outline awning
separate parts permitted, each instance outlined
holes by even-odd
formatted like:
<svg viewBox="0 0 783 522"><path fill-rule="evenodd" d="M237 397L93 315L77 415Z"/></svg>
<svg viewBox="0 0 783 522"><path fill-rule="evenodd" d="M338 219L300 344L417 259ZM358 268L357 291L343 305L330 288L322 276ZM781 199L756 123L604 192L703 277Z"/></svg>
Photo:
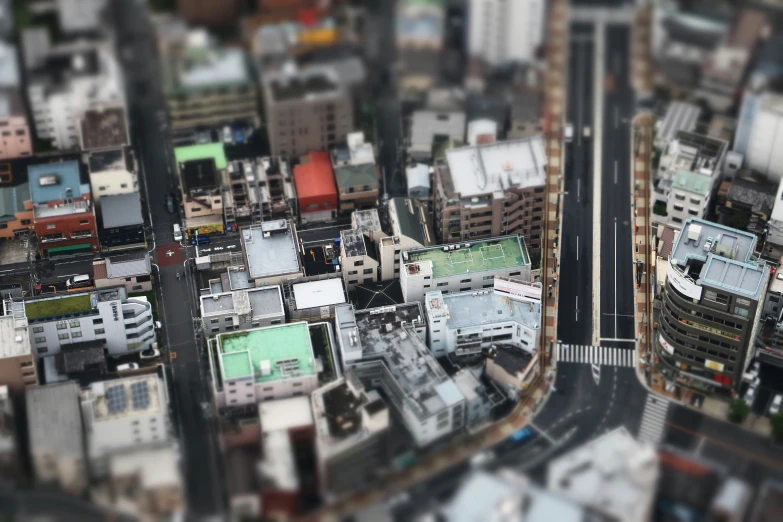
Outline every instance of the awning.
<svg viewBox="0 0 783 522"><path fill-rule="evenodd" d="M83 244L79 244L48 248L46 252L50 255L55 255L59 254L79 252L90 251L93 246L89 243L85 243Z"/></svg>

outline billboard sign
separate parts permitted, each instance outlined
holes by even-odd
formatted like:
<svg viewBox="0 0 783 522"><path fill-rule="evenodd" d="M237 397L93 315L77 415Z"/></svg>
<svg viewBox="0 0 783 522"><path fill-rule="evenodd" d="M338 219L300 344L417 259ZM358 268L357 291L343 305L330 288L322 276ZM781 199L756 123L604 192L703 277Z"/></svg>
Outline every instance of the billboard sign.
<svg viewBox="0 0 783 522"><path fill-rule="evenodd" d="M500 292L513 296L517 296L541 301L541 287L532 284L514 280L509 278L497 277L494 278L494 290Z"/></svg>
<svg viewBox="0 0 783 522"><path fill-rule="evenodd" d="M700 300L702 291L701 287L697 285L686 277L681 271L670 264L669 268L667 271L667 278L671 285L683 294L693 299Z"/></svg>

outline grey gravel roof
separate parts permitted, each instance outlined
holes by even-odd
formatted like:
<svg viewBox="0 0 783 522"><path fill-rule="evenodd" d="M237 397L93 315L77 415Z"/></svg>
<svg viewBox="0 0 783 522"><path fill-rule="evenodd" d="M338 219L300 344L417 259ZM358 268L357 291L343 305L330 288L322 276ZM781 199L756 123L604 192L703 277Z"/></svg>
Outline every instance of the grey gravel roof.
<svg viewBox="0 0 783 522"><path fill-rule="evenodd" d="M33 455L50 452L60 456L74 456L80 458L84 457L84 447L82 443L82 421L79 400L80 389L78 383L71 381L60 383L26 388L26 405L28 420L30 450Z"/></svg>
<svg viewBox="0 0 783 522"><path fill-rule="evenodd" d="M761 213L770 216L775 202L777 183L757 182L745 179L739 178L732 182L726 196L728 201L735 201L750 207L753 212Z"/></svg>
<svg viewBox="0 0 783 522"><path fill-rule="evenodd" d="M148 252L142 251L142 252L107 258L106 263L107 278L123 278L141 275L147 275L151 273L150 259Z"/></svg>
<svg viewBox="0 0 783 522"><path fill-rule="evenodd" d="M144 220L142 214L140 195L137 191L132 193L107 196L101 197L100 202L104 229L122 227L143 224Z"/></svg>

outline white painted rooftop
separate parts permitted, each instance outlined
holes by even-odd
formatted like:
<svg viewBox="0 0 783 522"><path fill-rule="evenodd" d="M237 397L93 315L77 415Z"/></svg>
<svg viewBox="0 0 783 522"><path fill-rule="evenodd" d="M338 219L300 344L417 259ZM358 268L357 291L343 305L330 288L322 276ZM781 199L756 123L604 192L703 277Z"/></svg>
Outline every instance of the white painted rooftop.
<svg viewBox="0 0 783 522"><path fill-rule="evenodd" d="M296 308L297 310L301 310L324 306L346 303L346 298L344 290L342 277L317 281L311 281L292 285Z"/></svg>

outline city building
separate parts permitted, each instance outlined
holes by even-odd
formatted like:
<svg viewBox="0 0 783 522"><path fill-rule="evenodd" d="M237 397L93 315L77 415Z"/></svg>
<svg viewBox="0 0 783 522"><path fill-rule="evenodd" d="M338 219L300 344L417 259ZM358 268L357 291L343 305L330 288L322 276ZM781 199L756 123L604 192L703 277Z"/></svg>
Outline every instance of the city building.
<svg viewBox="0 0 783 522"><path fill-rule="evenodd" d="M17 60L17 50L15 46L0 40L0 128L0 159L10 159L32 155L32 143L28 118L21 92L21 84L20 73ZM4 17L0 13L0 18Z"/></svg>
<svg viewBox="0 0 783 522"><path fill-rule="evenodd" d="M527 63L535 61L544 36L546 7L546 0L534 0L523 2L507 2L503 0L480 0L469 2L467 10L467 29L468 53L470 57L480 59L492 66L499 66L511 63Z"/></svg>
<svg viewBox="0 0 783 522"><path fill-rule="evenodd" d="M87 163L89 174L92 198L96 206L100 206L101 197L135 193L139 191L137 168L136 162L131 150L128 146L90 151L87 157ZM105 136L101 132L100 136Z"/></svg>
<svg viewBox="0 0 783 522"><path fill-rule="evenodd" d="M435 164L433 186L434 214L436 235L445 243L499 236L507 234L518 234L524 237L532 255L539 257L543 229L546 155L542 136L537 136L523 140L498 142L493 144L446 150L446 160Z"/></svg>
<svg viewBox="0 0 783 522"><path fill-rule="evenodd" d="M579 447L549 461L547 465L546 487L550 492L571 500L598 514L619 522L632 522L652 519L656 491L659 475L658 457L652 447L636 441L624 428L620 427L604 434Z"/></svg>
<svg viewBox="0 0 783 522"><path fill-rule="evenodd" d="M383 282L399 278L401 252L432 246L435 241L428 223L428 216L427 205L408 198L395 197L390 199L388 203L388 221L392 235L380 237L375 239L378 246L380 269L380 278Z"/></svg>
<svg viewBox="0 0 783 522"><path fill-rule="evenodd" d="M281 71L263 75L261 80L271 154L275 157L298 157L313 151L327 150L342 141L353 128L353 101L349 90L332 66L310 66L300 69L286 65Z"/></svg>
<svg viewBox="0 0 783 522"><path fill-rule="evenodd" d="M174 153L180 184L185 221L185 228L188 235L205 235L224 231L224 213L222 193L227 167L227 163L223 142L175 147Z"/></svg>
<svg viewBox="0 0 783 522"><path fill-rule="evenodd" d="M466 122L466 116L463 110L418 110L413 112L411 119L409 142L406 155L414 161L430 164L434 156L434 149L443 141L451 140L460 144L465 140Z"/></svg>
<svg viewBox="0 0 783 522"><path fill-rule="evenodd" d="M687 171L703 177L705 181L698 185L705 185L708 196L716 190L722 176L727 153L728 145L726 141L686 131L678 131L675 139L668 144L661 155L658 169L655 176L651 198L653 209L652 218L654 222L671 224L680 227L682 223L677 221L682 216L673 216L670 220L663 207L668 207L668 202L675 178L680 172ZM680 202L686 197L681 194ZM704 198L699 197L699 202Z"/></svg>
<svg viewBox="0 0 783 522"><path fill-rule="evenodd" d="M340 211L378 207L379 185L379 171L375 161L375 155L373 145L365 141L364 132L355 132L347 135L347 142L336 146L331 151L331 156L339 197Z"/></svg>
<svg viewBox="0 0 783 522"><path fill-rule="evenodd" d="M761 254L762 258L768 261L777 262L783 254L783 178L778 185L771 214L767 224L767 228L766 235Z"/></svg>
<svg viewBox="0 0 783 522"><path fill-rule="evenodd" d="M347 371L344 377L315 390L311 395L312 409L315 423L316 441L315 447L319 480L321 491L336 494L358 490L377 477L379 471L387 466L390 458L389 432L390 420L387 405L376 391L367 392L359 379L353 371Z"/></svg>
<svg viewBox="0 0 783 522"><path fill-rule="evenodd" d="M335 322L341 351L343 366L346 371L352 369L367 388L380 387L398 412L405 426L412 436L417 446L422 447L466 427L466 399L457 386L438 363L422 340L425 335L420 303L407 303L403 305L377 308L358 311L348 304L337 307Z"/></svg>
<svg viewBox="0 0 783 522"><path fill-rule="evenodd" d="M248 280L254 282L255 286L259 286L279 284L284 281L304 277L304 273L299 256L299 242L297 238L295 226L286 220L275 220L241 229L242 249L244 254Z"/></svg>
<svg viewBox="0 0 783 522"><path fill-rule="evenodd" d="M299 215L301 223L306 223L329 220L335 217L338 205L338 193L331 161L327 152L310 152L303 158L303 162L293 168L293 175L298 201Z"/></svg>
<svg viewBox="0 0 783 522"><path fill-rule="evenodd" d="M286 300L288 315L292 321L324 321L331 320L334 316L336 306L348 302L344 283L342 277L331 277L324 279L289 284L291 288L285 293L289 296Z"/></svg>
<svg viewBox="0 0 783 522"><path fill-rule="evenodd" d="M21 472L20 466L21 464L20 452L17 442L17 428L13 402L7 385L0 385L0 477L13 484L20 478Z"/></svg>
<svg viewBox="0 0 783 522"><path fill-rule="evenodd" d="M713 180L709 177L687 170L679 170L674 175L667 199L666 209L668 222L675 226L679 226L692 216L701 219L705 217L712 194Z"/></svg>
<svg viewBox="0 0 783 522"><path fill-rule="evenodd" d="M55 0L54 5L60 30L71 36L78 35L91 34L97 32L102 28L106 22L106 8L109 3L108 0Z"/></svg>
<svg viewBox="0 0 783 522"><path fill-rule="evenodd" d="M685 102L677 101L672 101L668 106L664 117L656 126L657 131L655 136L654 145L657 149L663 150L669 143L675 139L679 131L693 132L701 114L701 110L699 106Z"/></svg>
<svg viewBox="0 0 783 522"><path fill-rule="evenodd" d="M89 184L81 182L80 164L76 161L61 161L60 162L33 164L28 167L29 185L33 210L35 232L38 239L38 250L40 255L45 258L82 252L94 252L98 250L98 237L95 212Z"/></svg>
<svg viewBox="0 0 783 522"><path fill-rule="evenodd" d="M209 344L214 359L212 363L213 382L216 387L215 398L218 408L242 406L268 400L309 394L318 387L318 370L307 322L296 322L236 332L218 334Z"/></svg>
<svg viewBox="0 0 783 522"><path fill-rule="evenodd" d="M55 148L62 150L79 147L80 118L86 111L106 107L125 107L124 83L121 68L114 53L112 43L108 40L103 42L82 39L71 42L53 44L47 28L37 27L24 30L21 35L27 83L27 93L37 138L50 141Z"/></svg>
<svg viewBox="0 0 783 522"><path fill-rule="evenodd" d="M0 385L6 386L13 396L21 397L26 387L38 384L37 368L35 362L35 357L32 351L24 305L19 302L8 299L3 302L3 314L0 318Z"/></svg>
<svg viewBox="0 0 783 522"><path fill-rule="evenodd" d="M108 482L112 500L111 507L118 512L143 520L158 520L177 516L185 511L185 492L179 464L180 454L170 442L129 448L128 450L112 452L108 457Z"/></svg>
<svg viewBox="0 0 783 522"><path fill-rule="evenodd" d="M759 93L751 88L746 91L742 103L738 120L734 150L744 155L746 167L764 174L770 181L778 182L783 180L783 95L773 92L766 91Z"/></svg>
<svg viewBox="0 0 783 522"><path fill-rule="evenodd" d="M396 54L398 62L395 66L399 71L399 86L404 95L423 93L430 89L439 78L446 30L446 2L442 0L425 1L413 0L404 0L396 4L396 27L395 32Z"/></svg>
<svg viewBox="0 0 783 522"><path fill-rule="evenodd" d="M9 239L28 235L35 230L33 207L29 184L25 177L16 177L12 169L5 165L0 165L0 238Z"/></svg>
<svg viewBox="0 0 783 522"><path fill-rule="evenodd" d="M771 216L775 203L777 188L777 183L767 181L763 176L749 174L742 171L732 180L723 182L718 193L718 201L716 208L719 218L719 222L734 228L751 232L760 237L764 234ZM723 190L727 183L728 187L724 195Z"/></svg>
<svg viewBox="0 0 783 522"><path fill-rule="evenodd" d="M142 250L109 256L105 258L93 261L93 280L96 288L124 286L127 294L135 293L148 292L152 290L152 277L150 257L149 252Z"/></svg>
<svg viewBox="0 0 783 522"><path fill-rule="evenodd" d="M541 308L541 288L530 283L516 282L508 279L491 281L488 289L444 294L438 290L426 292L424 300L428 323L428 340L433 354L437 357L453 354L457 356L478 354L496 344L514 345L527 352L534 353L540 348ZM520 296L493 290L493 286L499 289L509 286L519 291Z"/></svg>
<svg viewBox="0 0 783 522"><path fill-rule="evenodd" d="M234 230L262 220L263 212L268 213L270 204L266 183L266 173L261 158L244 158L240 160L227 161L227 181L228 185L223 187L223 198L224 218L227 230ZM282 217L286 217L285 209L280 209L284 212Z"/></svg>
<svg viewBox="0 0 783 522"><path fill-rule="evenodd" d="M452 380L465 399L466 425L469 429L479 428L491 420L492 408L494 404L487 390L476 375L470 369L464 368L452 376Z"/></svg>
<svg viewBox="0 0 783 522"><path fill-rule="evenodd" d="M105 341L109 356L118 356L141 351L151 347L156 340L151 304L143 298L128 298L124 287L114 287L29 299L24 302L25 311L29 325L31 342L35 348L37 357L59 353L64 345L96 340Z"/></svg>
<svg viewBox="0 0 783 522"><path fill-rule="evenodd" d="M270 221L279 219L294 220L298 215L297 197L291 172L288 164L284 159L272 158L260 158L256 171L260 210L263 221Z"/></svg>
<svg viewBox="0 0 783 522"><path fill-rule="evenodd" d="M406 178L407 194L410 199L421 199L428 200L431 193L430 167L424 163L416 163L405 168Z"/></svg>
<svg viewBox="0 0 783 522"><path fill-rule="evenodd" d="M531 353L512 345L499 344L489 349L485 361L485 375L505 392L512 400L516 400L522 394L527 392L540 373L539 352Z"/></svg>
<svg viewBox="0 0 783 522"><path fill-rule="evenodd" d="M230 331L243 330L285 323L285 311L280 287L275 285L206 294L201 294L200 301L201 319L205 333L210 336Z"/></svg>
<svg viewBox="0 0 783 522"><path fill-rule="evenodd" d="M87 468L83 435L83 425L79 402L80 389L78 383L71 381L61 383L30 387L25 392L30 455L34 478L37 483L55 485L64 491L77 495L83 494L87 486Z"/></svg>
<svg viewBox="0 0 783 522"><path fill-rule="evenodd" d="M80 148L84 151L91 151L122 148L130 145L130 135L125 107L120 105L115 107L96 108L85 111L80 117L79 128L79 140Z"/></svg>
<svg viewBox="0 0 783 522"><path fill-rule="evenodd" d="M213 28L226 28L234 25L241 11L242 2L239 0L228 0L217 4L209 0L178 0L176 4L177 14L189 23L194 25L207 26Z"/></svg>
<svg viewBox="0 0 783 522"><path fill-rule="evenodd" d="M141 197L139 191L130 193L104 196L101 200L101 216L102 220L101 241L102 250L107 251L125 250L136 248L142 248L146 246L145 227L145 222L142 212Z"/></svg>
<svg viewBox="0 0 783 522"><path fill-rule="evenodd" d="M161 56L161 70L164 94L172 131L178 131L197 128L220 126L239 123L249 123L254 127L259 124L259 118L255 78L250 68L250 60L245 51L240 48L219 47L206 30L190 30L177 50Z"/></svg>
<svg viewBox="0 0 783 522"><path fill-rule="evenodd" d="M342 36L334 18L330 16L315 17L309 16L307 20L301 18L269 23L260 20L250 39L251 50L258 69L261 74L273 71L279 71L291 58L322 49L334 48L339 42ZM245 23L243 29L247 30L254 20L250 24Z"/></svg>
<svg viewBox="0 0 783 522"><path fill-rule="evenodd" d="M78 382L82 385L86 385L92 382L105 380L111 378L105 352L106 341L94 340L83 342L78 342L62 346L60 352L52 355L42 357L43 375L43 380L48 384L73 380Z"/></svg>
<svg viewBox="0 0 783 522"><path fill-rule="evenodd" d="M339 260L346 287L350 292L358 284L378 282L379 273L379 260L375 249L375 245L367 234L355 229L340 230L340 253Z"/></svg>
<svg viewBox="0 0 783 522"><path fill-rule="evenodd" d="M425 293L432 290L447 292L479 290L493 285L494 276L512 277L524 281L530 281L531 262L524 239L515 235L476 240L463 243L440 245L402 252L402 268L400 272L400 283L405 301L423 301Z"/></svg>
<svg viewBox="0 0 783 522"><path fill-rule="evenodd" d="M759 329L764 297L769 277L769 267L755 255L756 235L702 220L693 219L686 221L669 258L665 283L662 294L660 319L656 337L655 350L664 368L664 374L671 378L688 383L691 387L729 390L738 388L743 374L754 356L754 344Z"/></svg>
<svg viewBox="0 0 783 522"><path fill-rule="evenodd" d="M95 476L105 477L109 471L109 457L112 453L145 445L165 442L171 439L169 421L169 403L163 367L159 365L158 372L93 383L82 389L80 400L86 438L86 444L91 473Z"/></svg>

